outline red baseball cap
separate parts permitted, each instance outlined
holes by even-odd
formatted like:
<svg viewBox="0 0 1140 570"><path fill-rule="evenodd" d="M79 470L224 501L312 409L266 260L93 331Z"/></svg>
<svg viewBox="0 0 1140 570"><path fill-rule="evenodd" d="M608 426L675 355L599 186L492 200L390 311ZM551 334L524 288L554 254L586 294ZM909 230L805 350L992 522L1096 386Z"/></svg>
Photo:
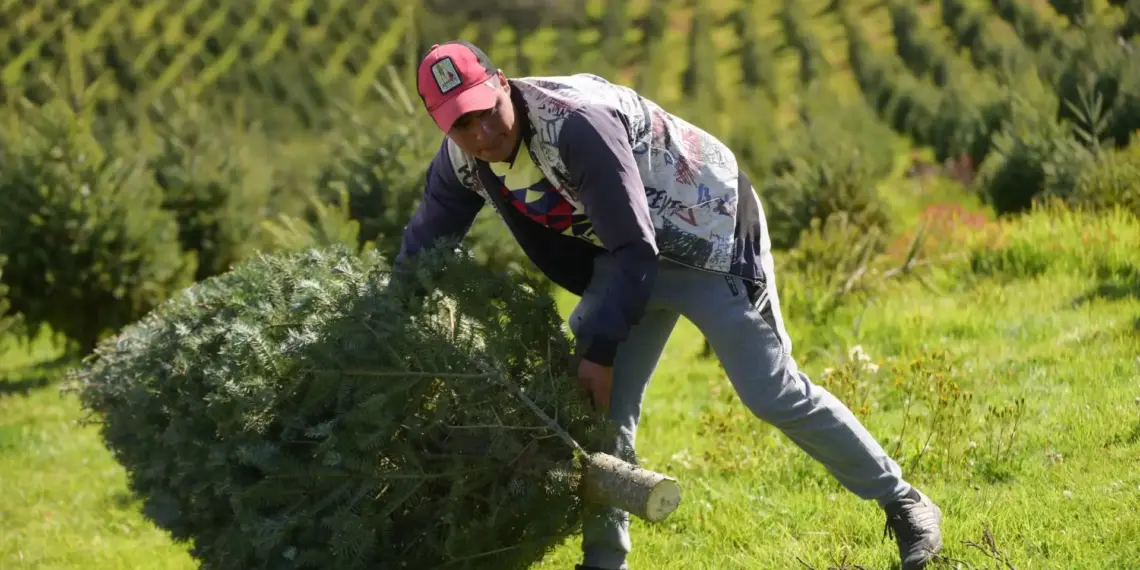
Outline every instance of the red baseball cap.
<svg viewBox="0 0 1140 570"><path fill-rule="evenodd" d="M468 42L456 40L433 46L421 62L418 70L417 89L425 106L438 126L446 133L460 116L468 112L485 110L494 106L497 100L498 82L496 78L497 70L483 51Z"/></svg>

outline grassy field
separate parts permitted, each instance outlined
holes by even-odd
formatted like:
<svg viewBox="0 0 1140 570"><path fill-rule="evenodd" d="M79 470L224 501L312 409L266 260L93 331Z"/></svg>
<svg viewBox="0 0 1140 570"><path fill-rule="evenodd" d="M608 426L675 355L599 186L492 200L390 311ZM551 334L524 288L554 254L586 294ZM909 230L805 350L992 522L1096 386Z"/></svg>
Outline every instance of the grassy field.
<svg viewBox="0 0 1140 570"><path fill-rule="evenodd" d="M836 392L863 416L870 428L902 462L906 475L944 507L947 568L1140 568L1140 390L1140 230L1137 219L1037 213L981 240L941 244L968 256L933 268L923 280L903 280L881 290L866 306L847 305L824 322L810 327L797 317L805 299L793 275L783 280L796 356L813 379ZM678 475L685 487L684 503L670 519L655 526L634 521L633 569L816 568L892 568L897 557L892 540L883 538L883 517L877 508L850 495L779 433L746 413L715 361L700 359L700 334L682 320L650 385L638 446L646 466ZM76 424L81 416L75 400L58 389L68 362L46 336L28 347L5 343L0 362L0 568L192 569L186 551L142 518L125 490L125 475L100 443L95 427ZM544 569L569 568L576 560L579 542L573 538L539 567ZM567 312L575 299L566 295L561 302Z"/></svg>

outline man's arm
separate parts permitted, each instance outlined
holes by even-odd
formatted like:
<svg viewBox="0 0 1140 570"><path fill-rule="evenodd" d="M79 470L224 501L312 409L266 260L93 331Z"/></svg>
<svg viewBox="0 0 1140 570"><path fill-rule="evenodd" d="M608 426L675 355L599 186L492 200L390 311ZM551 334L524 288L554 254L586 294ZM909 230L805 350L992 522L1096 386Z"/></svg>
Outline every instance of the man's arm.
<svg viewBox="0 0 1140 570"><path fill-rule="evenodd" d="M656 277L658 252L644 188L623 123L615 112L599 107L587 107L567 117L559 135L558 146L570 177L577 187L595 233L617 262L617 268L600 303L586 317L579 330L586 331L584 359L611 367L618 344L626 339L632 326L638 322L643 314Z"/></svg>
<svg viewBox="0 0 1140 570"><path fill-rule="evenodd" d="M427 169L423 197L404 229L402 242L394 264L397 267L420 250L433 245L439 238L461 239L466 236L485 201L480 195L464 186L458 178L450 154L449 144L446 138Z"/></svg>

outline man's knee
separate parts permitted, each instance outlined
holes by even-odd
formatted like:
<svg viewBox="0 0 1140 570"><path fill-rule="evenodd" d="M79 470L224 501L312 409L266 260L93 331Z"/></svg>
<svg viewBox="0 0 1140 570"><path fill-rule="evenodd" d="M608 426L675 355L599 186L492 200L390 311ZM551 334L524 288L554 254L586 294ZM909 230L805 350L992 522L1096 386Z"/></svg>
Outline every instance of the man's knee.
<svg viewBox="0 0 1140 570"><path fill-rule="evenodd" d="M737 391L746 407L759 419L779 428L793 427L799 423L808 420L824 395L821 387L812 384L793 366L789 366L785 359L779 365L766 370L757 370L752 378L737 384Z"/></svg>

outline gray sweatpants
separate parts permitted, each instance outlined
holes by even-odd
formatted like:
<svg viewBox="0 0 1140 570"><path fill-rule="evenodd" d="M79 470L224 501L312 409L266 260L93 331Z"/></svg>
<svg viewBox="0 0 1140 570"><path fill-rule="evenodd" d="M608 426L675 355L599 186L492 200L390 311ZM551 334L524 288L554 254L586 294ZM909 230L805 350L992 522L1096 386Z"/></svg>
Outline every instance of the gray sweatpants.
<svg viewBox="0 0 1140 570"><path fill-rule="evenodd" d="M678 317L684 315L702 332L716 354L739 397L753 414L774 426L828 470L846 488L863 499L875 499L882 505L906 494L910 489L896 464L844 404L799 371L791 353L791 343L782 319L770 255L766 264L767 285L753 285L737 279L690 268L663 260L646 312L616 353L609 415L620 431L613 448L606 451L635 462L634 444L644 393ZM606 569L626 570L625 559L631 548L628 514L614 509L593 508L585 515L582 546L585 565ZM576 336L589 333L580 329L580 316L593 307L613 269L614 259L601 255L595 263L595 276L571 316L569 325Z"/></svg>

